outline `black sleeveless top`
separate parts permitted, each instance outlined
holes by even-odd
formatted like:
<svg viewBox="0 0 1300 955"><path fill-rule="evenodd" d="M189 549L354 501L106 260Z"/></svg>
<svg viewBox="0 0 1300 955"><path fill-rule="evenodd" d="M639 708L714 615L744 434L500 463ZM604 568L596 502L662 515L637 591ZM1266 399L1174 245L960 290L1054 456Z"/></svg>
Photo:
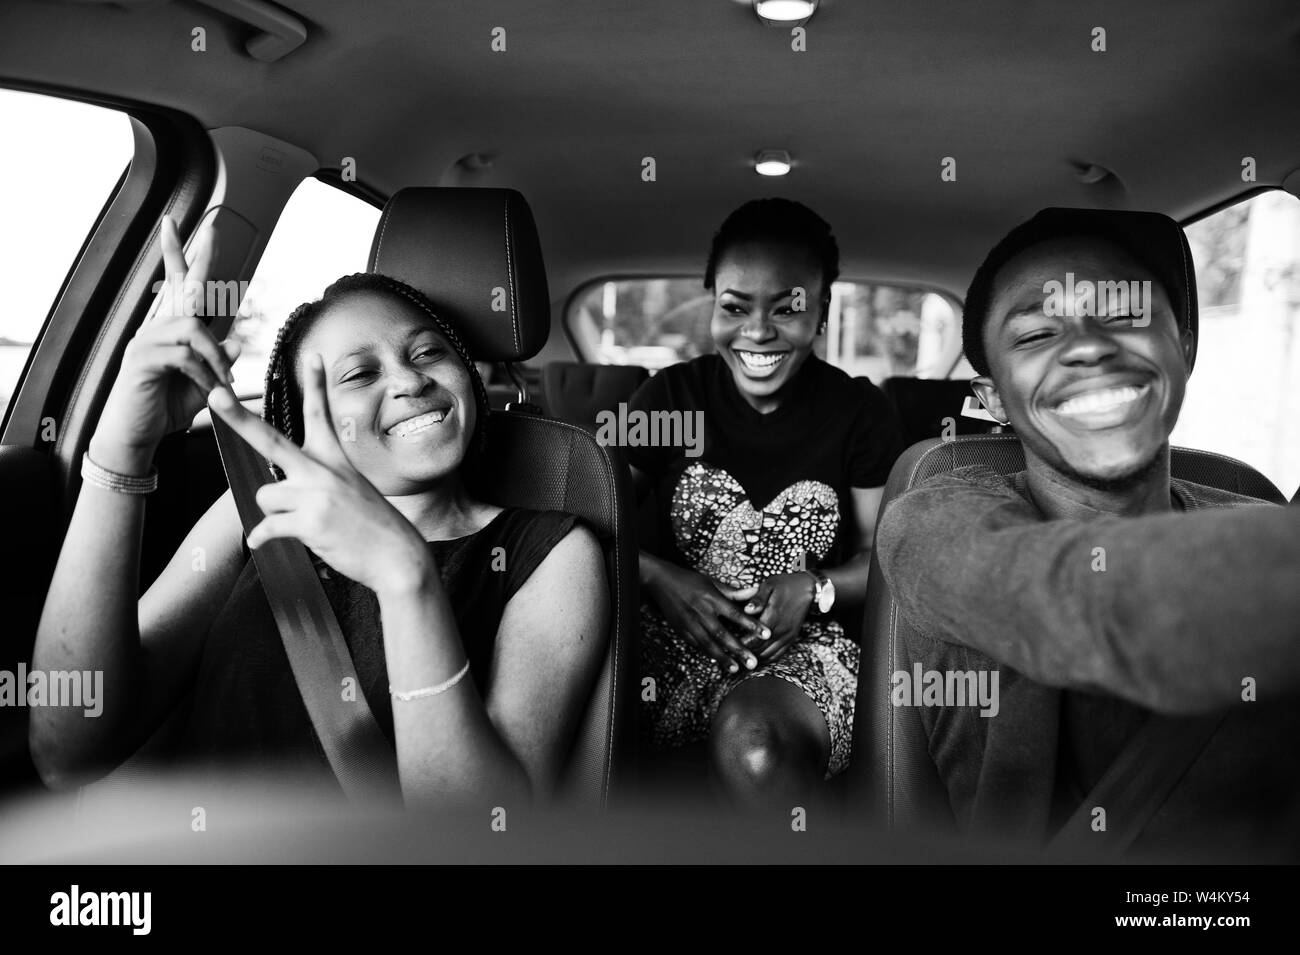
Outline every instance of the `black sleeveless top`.
<svg viewBox="0 0 1300 955"><path fill-rule="evenodd" d="M296 684L254 562L250 558L207 635L199 665L190 714L181 740L180 759L208 766L254 763L290 773L332 773ZM483 697L490 683L496 634L505 606L551 550L580 519L562 512L506 508L478 532L452 540L427 542L435 557L470 665L470 676ZM336 615L354 663L360 689L387 739L394 742L393 718L377 596L371 589L333 571L316 559L324 590Z"/></svg>

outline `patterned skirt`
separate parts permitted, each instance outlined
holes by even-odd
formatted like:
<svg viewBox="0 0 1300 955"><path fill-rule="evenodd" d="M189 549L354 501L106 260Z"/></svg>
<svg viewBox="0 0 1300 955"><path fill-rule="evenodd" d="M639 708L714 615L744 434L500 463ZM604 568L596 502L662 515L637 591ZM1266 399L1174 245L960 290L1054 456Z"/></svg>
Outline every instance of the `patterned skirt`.
<svg viewBox="0 0 1300 955"><path fill-rule="evenodd" d="M641 702L644 733L649 743L656 748L669 748L690 744L706 738L713 719L726 695L749 679L777 678L797 686L820 709L829 731L830 751L826 779L846 768L850 755L860 647L846 636L838 621L809 618L802 626L800 636L775 660L754 670L731 674L724 671L717 661L677 634L651 604L641 607L641 676L654 679L654 700Z"/></svg>

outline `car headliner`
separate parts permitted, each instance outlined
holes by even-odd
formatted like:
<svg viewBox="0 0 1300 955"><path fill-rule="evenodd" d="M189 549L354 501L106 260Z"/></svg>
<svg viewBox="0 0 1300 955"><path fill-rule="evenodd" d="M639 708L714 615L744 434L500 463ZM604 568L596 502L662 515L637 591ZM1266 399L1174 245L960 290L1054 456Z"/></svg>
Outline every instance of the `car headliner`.
<svg viewBox="0 0 1300 955"><path fill-rule="evenodd" d="M480 0L473 2L293 0L283 5L307 22L308 42L277 63L259 63L242 50L252 30L198 3L149 0L7 1L0 13L0 72L7 81L55 85L184 110L206 126L243 125L300 145L330 168L354 156L360 180L384 194L408 184L510 185L524 192L536 212L556 298L589 277L621 273L699 273L709 237L727 211L754 195L785 195L805 201L829 219L840 238L847 276L925 280L960 293L985 250L1010 226L1047 204L1152 208L1184 219L1255 187L1242 181L1242 159L1255 158L1259 184L1276 185L1300 163L1295 90L1300 89L1299 8L1290 0L1161 0L1157 2L1032 3L1027 0L930 0L924 3L826 2L808 26L807 52L792 52L790 30L762 26L745 3L734 0ZM753 155L762 148L788 148L797 166L784 180L761 179L752 170ZM1100 164L1118 176L1094 186L1081 182L1075 165ZM494 156L492 168L474 173L456 163L471 152ZM190 30L207 27L207 53L190 51ZM957 159L957 182L940 181L942 158ZM642 157L656 159L657 182L642 182ZM491 50L493 27L506 29L506 52ZM1092 52L1094 26L1106 29L1106 52Z"/></svg>

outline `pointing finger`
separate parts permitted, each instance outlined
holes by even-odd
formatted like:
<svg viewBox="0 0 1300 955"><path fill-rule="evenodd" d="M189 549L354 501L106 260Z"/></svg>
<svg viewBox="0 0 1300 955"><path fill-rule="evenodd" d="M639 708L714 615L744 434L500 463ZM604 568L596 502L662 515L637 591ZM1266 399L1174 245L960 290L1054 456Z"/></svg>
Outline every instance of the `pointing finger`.
<svg viewBox="0 0 1300 955"><path fill-rule="evenodd" d="M304 401L303 410L305 430L304 449L318 460L335 462L344 457L330 413L323 360L319 354L313 354L308 358L304 372Z"/></svg>
<svg viewBox="0 0 1300 955"><path fill-rule="evenodd" d="M190 248L188 257L189 265L186 271L186 282L203 284L208 279L216 251L217 239L215 227L209 223L201 228Z"/></svg>
<svg viewBox="0 0 1300 955"><path fill-rule="evenodd" d="M165 277L168 282L183 280L187 271L187 266L175 222L170 216L164 216L160 228L160 236L163 256Z"/></svg>
<svg viewBox="0 0 1300 955"><path fill-rule="evenodd" d="M227 387L218 387L209 392L208 401L210 408L218 415L257 452L290 475L317 467L311 458L282 434L244 408Z"/></svg>

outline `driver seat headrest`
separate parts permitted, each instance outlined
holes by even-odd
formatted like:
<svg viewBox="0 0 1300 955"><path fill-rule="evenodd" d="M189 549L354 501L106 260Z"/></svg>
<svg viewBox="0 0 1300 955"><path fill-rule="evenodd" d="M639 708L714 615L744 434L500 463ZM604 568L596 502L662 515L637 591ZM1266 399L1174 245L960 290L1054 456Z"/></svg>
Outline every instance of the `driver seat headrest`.
<svg viewBox="0 0 1300 955"><path fill-rule="evenodd" d="M536 355L544 345L550 330L550 301L539 237L530 208L521 193L511 189L475 188L407 187L396 192L386 203L370 252L368 271L393 277L423 292L458 332L474 360L494 362L523 361Z"/></svg>

